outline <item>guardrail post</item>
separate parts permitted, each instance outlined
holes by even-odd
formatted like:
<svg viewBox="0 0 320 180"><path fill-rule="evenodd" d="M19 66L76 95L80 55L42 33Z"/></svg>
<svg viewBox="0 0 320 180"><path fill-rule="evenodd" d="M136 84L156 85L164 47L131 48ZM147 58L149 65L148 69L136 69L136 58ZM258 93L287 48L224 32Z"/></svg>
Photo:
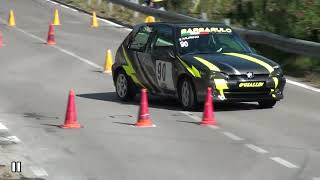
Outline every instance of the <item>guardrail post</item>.
<svg viewBox="0 0 320 180"><path fill-rule="evenodd" d="M139 17L139 12L136 11L135 10L133 15L135 19L136 18ZM139 1L137 0L132 0L130 1L136 4L139 4Z"/></svg>
<svg viewBox="0 0 320 180"><path fill-rule="evenodd" d="M92 0L87 0L87 5L90 6L91 6L92 2Z"/></svg>
<svg viewBox="0 0 320 180"><path fill-rule="evenodd" d="M206 20L208 20L207 13L205 12L201 12L201 19Z"/></svg>
<svg viewBox="0 0 320 180"><path fill-rule="evenodd" d="M108 3L108 11L111 12L113 11L113 2L112 4L109 0Z"/></svg>

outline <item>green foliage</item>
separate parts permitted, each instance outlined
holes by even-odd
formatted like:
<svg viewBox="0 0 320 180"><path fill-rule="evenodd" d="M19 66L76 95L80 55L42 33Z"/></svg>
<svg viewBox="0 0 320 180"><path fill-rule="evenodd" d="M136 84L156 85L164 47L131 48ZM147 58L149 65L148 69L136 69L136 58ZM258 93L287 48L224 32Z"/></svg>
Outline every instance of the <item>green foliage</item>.
<svg viewBox="0 0 320 180"><path fill-rule="evenodd" d="M320 0L165 0L165 5L166 9L193 16L200 17L200 13L206 13L209 20L214 21L220 21L225 18L231 18L233 25L240 25L251 29L255 29L267 31L289 37L293 37L320 42Z"/></svg>
<svg viewBox="0 0 320 180"><path fill-rule="evenodd" d="M258 29L272 32L286 36L300 38L308 40L319 41L318 35L320 26L320 0L262 0L256 0L254 3L254 9L256 9L256 12L253 17L257 24Z"/></svg>

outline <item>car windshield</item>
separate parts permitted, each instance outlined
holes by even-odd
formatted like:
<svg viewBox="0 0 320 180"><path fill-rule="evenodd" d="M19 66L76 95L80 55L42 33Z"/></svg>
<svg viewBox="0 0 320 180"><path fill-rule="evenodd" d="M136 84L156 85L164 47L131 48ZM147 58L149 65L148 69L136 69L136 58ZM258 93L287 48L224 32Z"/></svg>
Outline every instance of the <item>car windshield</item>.
<svg viewBox="0 0 320 180"><path fill-rule="evenodd" d="M178 43L180 54L200 54L223 53L231 53L229 52L238 53L251 53L252 51L246 42L245 42L232 32L232 28L214 27L204 27L198 28L192 27L190 28L180 28L178 31Z"/></svg>

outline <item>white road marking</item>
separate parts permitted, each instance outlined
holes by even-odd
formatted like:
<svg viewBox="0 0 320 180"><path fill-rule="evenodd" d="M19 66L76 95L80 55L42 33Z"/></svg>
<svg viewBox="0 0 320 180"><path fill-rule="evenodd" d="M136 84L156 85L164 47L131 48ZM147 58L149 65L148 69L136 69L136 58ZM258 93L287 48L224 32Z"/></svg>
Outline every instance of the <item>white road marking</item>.
<svg viewBox="0 0 320 180"><path fill-rule="evenodd" d="M59 6L63 7L67 9L69 9L75 12L78 12L78 10L71 8L65 5L62 4Z"/></svg>
<svg viewBox="0 0 320 180"><path fill-rule="evenodd" d="M235 141L240 141L244 140L244 139L240 137L235 135L232 133L224 131L224 132L221 133L223 134L231 139Z"/></svg>
<svg viewBox="0 0 320 180"><path fill-rule="evenodd" d="M91 61L87 59L83 58L78 55L77 55L74 53L55 45L56 46L50 46L58 50L75 58L91 66L99 69L103 69L103 67L98 65ZM16 27L15 29L34 39L35 39L44 43L46 43L46 40L43 39L30 33L25 31L21 29Z"/></svg>
<svg viewBox="0 0 320 180"><path fill-rule="evenodd" d="M258 153L265 154L269 152L265 150L264 149L252 144L245 144L245 146L254 151Z"/></svg>
<svg viewBox="0 0 320 180"><path fill-rule="evenodd" d="M290 169L296 168L300 168L298 166L294 164L279 157L271 157L270 159L288 168L292 168Z"/></svg>
<svg viewBox="0 0 320 180"><path fill-rule="evenodd" d="M31 166L29 167L32 172L37 176L40 177L44 176L48 176L48 174L44 169L40 167Z"/></svg>
<svg viewBox="0 0 320 180"><path fill-rule="evenodd" d="M61 4L60 5L60 6L67 9L71 9L71 8L65 5Z"/></svg>
<svg viewBox="0 0 320 180"><path fill-rule="evenodd" d="M192 113L191 113L187 111L181 111L179 112L199 122L201 121L201 118L197 116L193 116Z"/></svg>
<svg viewBox="0 0 320 180"><path fill-rule="evenodd" d="M118 24L102 18L97 17L99 18L96 18L102 21L107 23L116 27L123 28L124 26ZM89 16L91 16L90 14Z"/></svg>
<svg viewBox="0 0 320 180"><path fill-rule="evenodd" d="M313 177L313 180L320 180L320 177Z"/></svg>
<svg viewBox="0 0 320 180"><path fill-rule="evenodd" d="M207 127L211 128L212 129L216 129L214 130L219 129L220 129L220 127L215 125L209 125Z"/></svg>
<svg viewBox="0 0 320 180"><path fill-rule="evenodd" d="M312 91L319 92L320 92L320 89L307 85L299 82L294 81L287 79L287 83L297 86L307 89Z"/></svg>
<svg viewBox="0 0 320 180"><path fill-rule="evenodd" d="M8 128L4 125L1 123L0 124L0 130L8 130Z"/></svg>
<svg viewBox="0 0 320 180"><path fill-rule="evenodd" d="M187 111L181 111L179 112L193 119L198 122L201 122L202 119L200 117L192 115L192 113ZM208 127L214 129L220 129L220 127L218 126L210 125L206 127Z"/></svg>
<svg viewBox="0 0 320 180"><path fill-rule="evenodd" d="M140 128L153 128L158 127L154 124L148 127L138 127L135 125L131 125L131 127Z"/></svg>
<svg viewBox="0 0 320 180"><path fill-rule="evenodd" d="M5 138L7 139L11 142L18 143L22 141L16 136L9 136Z"/></svg>
<svg viewBox="0 0 320 180"><path fill-rule="evenodd" d="M17 143L21 142L21 141L18 137L14 136L9 136L7 137L0 137L0 141L12 142Z"/></svg>
<svg viewBox="0 0 320 180"><path fill-rule="evenodd" d="M98 65L91 61L81 57L73 53L58 46L52 46L55 48L61 51L61 52L65 52L64 53L74 57L75 58L83 62L89 64L87 65L91 65L91 66L99 69L103 69L103 67Z"/></svg>
<svg viewBox="0 0 320 180"><path fill-rule="evenodd" d="M54 4L58 4L59 3L52 1L48 0L46 1L50 2Z"/></svg>

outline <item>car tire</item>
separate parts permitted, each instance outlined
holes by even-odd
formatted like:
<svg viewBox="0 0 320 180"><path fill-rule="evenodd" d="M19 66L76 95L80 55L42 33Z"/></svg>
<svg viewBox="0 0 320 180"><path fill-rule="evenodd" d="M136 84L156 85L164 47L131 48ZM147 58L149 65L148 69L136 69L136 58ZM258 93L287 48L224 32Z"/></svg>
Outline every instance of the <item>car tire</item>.
<svg viewBox="0 0 320 180"><path fill-rule="evenodd" d="M196 95L194 86L193 86L192 82L189 78L185 78L181 80L178 87L179 99L183 109L186 110L194 110L198 104Z"/></svg>
<svg viewBox="0 0 320 180"><path fill-rule="evenodd" d="M115 76L115 85L117 96L123 101L127 101L132 100L135 96L136 95L135 86L133 82L129 76L122 70L120 70Z"/></svg>
<svg viewBox="0 0 320 180"><path fill-rule="evenodd" d="M273 100L269 100L267 101L259 101L258 104L259 102L259 107L263 109L268 108L273 108L277 102L278 101Z"/></svg>

